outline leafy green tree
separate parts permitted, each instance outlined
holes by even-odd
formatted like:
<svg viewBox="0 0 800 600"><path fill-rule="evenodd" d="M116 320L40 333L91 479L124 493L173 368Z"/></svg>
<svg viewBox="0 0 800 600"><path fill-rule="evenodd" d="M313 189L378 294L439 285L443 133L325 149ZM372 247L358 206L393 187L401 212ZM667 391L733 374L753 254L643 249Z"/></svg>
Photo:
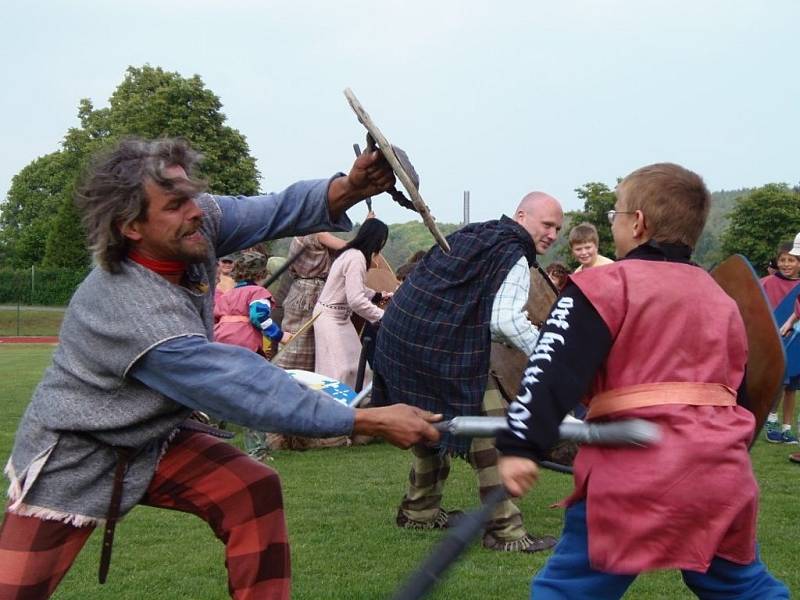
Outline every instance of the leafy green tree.
<svg viewBox="0 0 800 600"><path fill-rule="evenodd" d="M577 196L584 201L583 211L568 211L565 216L565 226L562 236L564 240L559 246L557 254L573 268L576 268L578 264L571 253L569 244L567 240L569 233L569 228L584 222L589 222L597 228L599 239L599 245L598 250L601 255L613 257L615 253L613 239L607 215L608 211L614 208L616 200L615 192L602 182L589 182L575 189Z"/></svg>
<svg viewBox="0 0 800 600"><path fill-rule="evenodd" d="M65 156L63 150L38 158L26 166L14 177L0 216L0 244L3 248L5 257L4 264L17 268L26 268L36 264L40 264L44 256L46 241L60 205L63 201L70 175L65 169Z"/></svg>
<svg viewBox="0 0 800 600"><path fill-rule="evenodd" d="M72 194L80 174L93 153L125 136L131 135L149 138L168 137L184 137L205 156L198 172L208 181L211 192L222 194L254 194L258 192L259 174L244 135L226 125L221 102L213 92L207 89L198 74L186 79L177 73L146 65L142 67L129 67L122 82L112 95L107 108L95 109L90 99L81 99L78 109L79 126L67 131L60 151L46 157L43 164L32 163L19 173L20 183L9 194L9 200L0 209L0 244L5 263L25 266L36 263L81 268L88 264L88 252L77 250L85 245L77 213L72 205ZM49 175L53 182L45 186Z"/></svg>
<svg viewBox="0 0 800 600"><path fill-rule="evenodd" d="M89 264L90 258L85 239L85 233L80 222L80 216L72 199L72 187L70 187L67 201L62 202L55 217L46 242L45 254L42 263L43 267L50 267L78 269Z"/></svg>
<svg viewBox="0 0 800 600"><path fill-rule="evenodd" d="M730 215L727 228L722 236L722 256L738 253L747 257L757 270L764 272L766 263L774 257L777 246L784 241L792 241L800 229L800 193L793 190L787 185L772 183L757 189L741 199Z"/></svg>
<svg viewBox="0 0 800 600"><path fill-rule="evenodd" d="M135 135L147 138L170 137L184 137L192 143L193 147L203 153L204 159L199 172L208 180L211 191L221 194L254 194L258 192L259 174L244 136L236 130L226 125L221 101L212 91L207 89L198 74L185 79L178 74L147 65L140 68L129 67L123 80L110 99L110 109L97 115L90 113L84 127L90 122L101 131L106 130L113 136Z"/></svg>

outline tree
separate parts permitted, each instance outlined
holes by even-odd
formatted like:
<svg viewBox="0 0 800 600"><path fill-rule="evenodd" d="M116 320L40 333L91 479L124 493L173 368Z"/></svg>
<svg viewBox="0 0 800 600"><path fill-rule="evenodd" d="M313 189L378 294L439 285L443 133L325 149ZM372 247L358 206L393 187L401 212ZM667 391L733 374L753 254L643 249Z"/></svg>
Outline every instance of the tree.
<svg viewBox="0 0 800 600"><path fill-rule="evenodd" d="M710 269L726 258L722 248L720 240L728 225L729 217L741 198L754 190L742 189L741 190L719 191L711 194L711 205L706 224L693 253L693 260L705 268Z"/></svg>
<svg viewBox="0 0 800 600"><path fill-rule="evenodd" d="M60 206L63 202L70 175L65 168L65 159L63 151L58 151L36 159L25 167L14 177L0 216L0 244L3 248L4 264L16 268L25 268L41 263L44 256L46 240Z"/></svg>
<svg viewBox="0 0 800 600"><path fill-rule="evenodd" d="M614 208L616 200L615 192L602 182L589 182L575 189L577 196L584 201L584 207L582 211L570 211L566 214L565 222L571 227L587 221L597 228L599 239L598 251L601 255L614 257L615 253L613 239L607 215L608 211ZM573 268L577 266L577 262L571 254L568 241L558 252ZM566 240L569 231L564 231L563 236Z"/></svg>
<svg viewBox="0 0 800 600"><path fill-rule="evenodd" d="M722 256L739 253L747 257L758 271L764 272L766 263L775 256L776 248L780 243L793 240L800 228L800 194L792 190L788 185L772 183L757 189L741 199L730 215L728 226L722 237Z"/></svg>
<svg viewBox="0 0 800 600"><path fill-rule="evenodd" d="M258 192L259 174L244 136L236 130L226 125L221 101L212 91L207 89L198 74L185 79L178 74L147 65L141 68L129 67L123 80L110 99L110 109L105 113L98 114L93 123L101 132L105 126L111 136L136 135L147 138L170 137L184 137L190 141L195 149L203 153L204 159L199 172L208 180L210 189L214 193L251 195ZM96 116L91 113L86 120L90 122Z"/></svg>
<svg viewBox="0 0 800 600"><path fill-rule="evenodd" d="M29 164L19 175L18 193L0 208L1 243L5 263L23 266L36 263L81 268L88 264L88 252L79 250L85 246L77 213L72 205L73 191L88 160L95 152L125 136L135 135L148 138L169 137L184 137L205 156L198 173L208 181L210 192L222 194L254 194L258 192L259 175L244 136L226 124L221 102L213 92L207 89L198 74L186 79L175 73L146 65L140 68L129 67L122 82L112 95L107 108L95 109L90 99L81 99L78 109L79 127L71 128L64 137L60 151L48 156L43 164ZM51 185L41 185L51 171L55 182ZM36 240L37 253L29 251L33 244L19 240ZM35 218L20 218L20 214L35 213Z"/></svg>
<svg viewBox="0 0 800 600"><path fill-rule="evenodd" d="M85 232L80 222L80 216L73 201L72 187L71 186L67 201L62 202L54 219L46 244L44 258L42 262L44 267L56 267L77 269L89 265L89 254L85 238Z"/></svg>

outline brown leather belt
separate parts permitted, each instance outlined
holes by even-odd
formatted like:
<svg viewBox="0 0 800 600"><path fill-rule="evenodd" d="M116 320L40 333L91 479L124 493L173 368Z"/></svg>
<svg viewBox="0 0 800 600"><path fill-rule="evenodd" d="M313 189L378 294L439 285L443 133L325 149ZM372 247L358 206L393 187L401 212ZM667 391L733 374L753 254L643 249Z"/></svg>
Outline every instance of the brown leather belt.
<svg viewBox="0 0 800 600"><path fill-rule="evenodd" d="M98 577L100 584L104 584L107 578L110 564L115 528L119 515L123 488L124 476L133 454L133 449L124 447L114 447L117 458L111 497L104 531Z"/></svg>

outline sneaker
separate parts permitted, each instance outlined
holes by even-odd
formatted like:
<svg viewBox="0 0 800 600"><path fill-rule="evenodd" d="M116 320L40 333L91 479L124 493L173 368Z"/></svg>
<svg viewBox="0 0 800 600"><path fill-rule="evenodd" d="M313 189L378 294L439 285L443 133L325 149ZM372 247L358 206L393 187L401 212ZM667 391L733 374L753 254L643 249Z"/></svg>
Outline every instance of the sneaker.
<svg viewBox="0 0 800 600"><path fill-rule="evenodd" d="M556 538L548 535L537 537L527 534L519 540L504 542L495 537L491 532L486 532L483 538L483 547L492 550L504 552L516 552L533 553L549 549L555 546L557 542Z"/></svg>
<svg viewBox="0 0 800 600"><path fill-rule="evenodd" d="M790 444L794 445L798 444L798 437L794 436L791 430L786 430L781 433L781 437L780 441L785 444Z"/></svg>
<svg viewBox="0 0 800 600"><path fill-rule="evenodd" d="M767 422L766 431L766 441L770 443L782 443L782 436L781 432L778 428L777 423L773 424Z"/></svg>
<svg viewBox="0 0 800 600"><path fill-rule="evenodd" d="M440 508L435 518L430 521L419 521L411 519L399 508L396 519L396 526L407 529L446 529L455 526L464 514L463 511L457 510L448 511Z"/></svg>

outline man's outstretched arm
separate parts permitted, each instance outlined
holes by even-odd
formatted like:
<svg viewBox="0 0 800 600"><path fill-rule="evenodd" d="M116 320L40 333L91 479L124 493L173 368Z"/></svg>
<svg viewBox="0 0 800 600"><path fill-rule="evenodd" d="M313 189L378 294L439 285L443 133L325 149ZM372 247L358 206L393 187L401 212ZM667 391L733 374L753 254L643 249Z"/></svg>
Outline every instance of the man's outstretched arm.
<svg viewBox="0 0 800 600"><path fill-rule="evenodd" d="M271 364L255 353L238 346L209 342L202 336L190 336L165 341L146 353L131 369L130 376L177 402L195 410L201 410L219 419L238 423L255 429L319 437L355 434L362 434L383 437L393 444L404 448L416 443L438 440L439 433L429 424L438 419L429 413L404 405L375 409L352 409L326 395L301 385L283 370Z"/></svg>

